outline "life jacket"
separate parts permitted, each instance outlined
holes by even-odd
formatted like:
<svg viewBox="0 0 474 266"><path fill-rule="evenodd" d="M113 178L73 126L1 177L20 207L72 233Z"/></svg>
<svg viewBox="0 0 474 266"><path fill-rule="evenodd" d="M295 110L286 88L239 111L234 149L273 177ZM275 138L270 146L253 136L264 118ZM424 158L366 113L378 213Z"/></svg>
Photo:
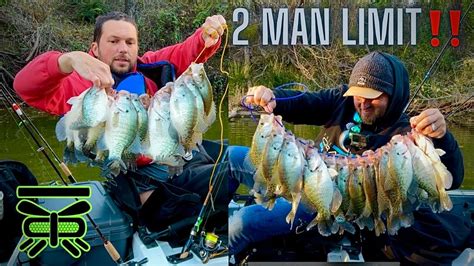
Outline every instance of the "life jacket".
<svg viewBox="0 0 474 266"><path fill-rule="evenodd" d="M140 95L146 93L153 95L149 88L147 88L145 78L148 78L156 84L158 89L162 87L167 83L175 80L175 68L170 62L166 61L160 61L155 63L147 64L137 64L137 72L132 72L120 75L116 74L112 74L115 82L113 87L116 91L125 90L135 94Z"/></svg>

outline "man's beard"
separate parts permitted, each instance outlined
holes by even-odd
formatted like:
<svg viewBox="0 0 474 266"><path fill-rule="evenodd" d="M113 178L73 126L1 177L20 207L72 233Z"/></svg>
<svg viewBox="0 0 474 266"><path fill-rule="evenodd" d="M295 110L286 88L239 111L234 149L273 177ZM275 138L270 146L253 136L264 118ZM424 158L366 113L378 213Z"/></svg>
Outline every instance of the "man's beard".
<svg viewBox="0 0 474 266"><path fill-rule="evenodd" d="M367 117L365 117L361 115L362 122L367 125L372 125L377 121L377 117L373 116Z"/></svg>
<svg viewBox="0 0 474 266"><path fill-rule="evenodd" d="M110 66L111 71L113 74L122 75L127 73L132 72L133 68L133 66L131 63L130 65L127 69L123 70L125 69L118 69L112 66L114 65L112 63Z"/></svg>

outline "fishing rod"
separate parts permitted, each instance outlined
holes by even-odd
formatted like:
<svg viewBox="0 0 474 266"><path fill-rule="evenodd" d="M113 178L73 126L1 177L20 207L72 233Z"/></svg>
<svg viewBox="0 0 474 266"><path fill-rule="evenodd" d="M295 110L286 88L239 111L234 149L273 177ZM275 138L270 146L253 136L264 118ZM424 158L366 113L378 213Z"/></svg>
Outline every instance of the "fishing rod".
<svg viewBox="0 0 474 266"><path fill-rule="evenodd" d="M40 138L61 168L72 184L77 183L77 182L72 173L64 162L60 160L60 159L37 128L29 117L16 102L13 96L7 88L2 83L2 94L4 99L13 110L17 116L20 121L17 126L23 125L38 147L37 151L41 151L47 159L50 164L63 182L66 187L69 184L66 182L46 151L44 147L37 138L34 133L36 133ZM101 231L90 215L87 212L86 216L103 242L105 248L113 261L119 264L123 263L119 253L117 251L113 245L105 236Z"/></svg>
<svg viewBox="0 0 474 266"><path fill-rule="evenodd" d="M437 64L441 57L444 53L448 45L454 36L452 35L451 35L442 48L442 49L428 70L425 74L423 79L421 83L419 84L412 97L407 104L403 110L403 114L406 111L426 81L431 75L434 68ZM459 28L462 24L465 18L469 12L474 2L472 0L468 8L465 13L462 17L460 21Z"/></svg>

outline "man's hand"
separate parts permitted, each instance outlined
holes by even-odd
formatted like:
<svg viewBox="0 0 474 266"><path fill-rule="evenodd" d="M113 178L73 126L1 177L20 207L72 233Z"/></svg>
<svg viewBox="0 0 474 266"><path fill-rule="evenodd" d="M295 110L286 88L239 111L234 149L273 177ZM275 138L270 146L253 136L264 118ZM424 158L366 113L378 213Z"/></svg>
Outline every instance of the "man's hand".
<svg viewBox="0 0 474 266"><path fill-rule="evenodd" d="M426 136L433 138L442 138L446 133L447 128L446 127L446 122L444 117L438 109L427 109L419 114L419 115L411 118L410 121L411 126L418 132Z"/></svg>
<svg viewBox="0 0 474 266"><path fill-rule="evenodd" d="M201 26L202 30L202 37L205 43L205 47L210 47L216 44L226 28L227 28L226 22L223 16L221 15L213 15L215 16L207 17L203 25Z"/></svg>
<svg viewBox="0 0 474 266"><path fill-rule="evenodd" d="M257 86L249 88L249 89L247 93L246 102L248 104L250 104L262 106L267 113L272 113L274 109L276 106L275 96L272 90L264 86Z"/></svg>
<svg viewBox="0 0 474 266"><path fill-rule="evenodd" d="M87 53L78 51L74 51L61 55L58 60L58 64L60 69L63 73L71 73L75 70L82 78L92 81L95 86L101 88L105 89L110 95L114 81L109 66L103 62L95 58Z"/></svg>

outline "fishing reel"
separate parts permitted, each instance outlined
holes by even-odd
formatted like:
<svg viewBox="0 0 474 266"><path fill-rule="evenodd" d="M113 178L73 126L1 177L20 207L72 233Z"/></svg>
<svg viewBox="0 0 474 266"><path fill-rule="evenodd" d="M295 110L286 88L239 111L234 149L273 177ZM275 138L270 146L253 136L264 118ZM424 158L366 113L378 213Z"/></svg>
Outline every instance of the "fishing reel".
<svg viewBox="0 0 474 266"><path fill-rule="evenodd" d="M198 243L194 244L193 250L195 254L197 254L203 263L207 263L211 259L216 257L225 256L228 251L228 247L224 245L222 240L219 239L219 236L212 232L207 232L202 231Z"/></svg>

